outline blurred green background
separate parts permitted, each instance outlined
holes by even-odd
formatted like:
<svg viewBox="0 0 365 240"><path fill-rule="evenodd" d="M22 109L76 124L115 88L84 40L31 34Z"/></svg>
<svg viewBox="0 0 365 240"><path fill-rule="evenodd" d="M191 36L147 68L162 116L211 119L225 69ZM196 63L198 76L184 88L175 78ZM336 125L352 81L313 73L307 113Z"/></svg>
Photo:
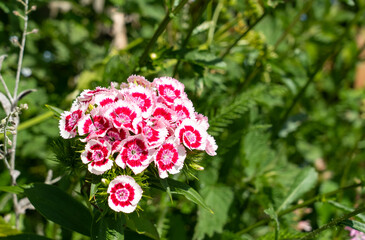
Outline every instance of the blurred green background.
<svg viewBox="0 0 365 240"><path fill-rule="evenodd" d="M365 2L360 0L277 0L192 0L188 1L168 0L68 0L64 1L30 0L30 5L37 5L37 10L30 14L29 30L38 29L38 34L28 34L20 86L21 90L30 88L38 90L21 100L30 106L21 116L22 130L19 130L16 165L21 172L18 183L43 182L50 168L56 176L64 176L58 186L77 196L80 176L65 175L54 159L50 146L51 141L58 137L58 121L47 114L45 103L66 110L80 91L98 86L109 86L111 82L125 82L130 74L141 74L151 81L157 76L173 76L185 84L187 93L197 111L209 117L210 132L218 142L218 155L214 157L204 156L200 163L206 168L197 174L199 181L182 175L178 178L197 189L214 211L214 216L179 196L171 203L166 193L151 192L152 198L142 202L143 211L156 226L162 239L274 239L275 221L265 221L270 217L263 211L271 208L280 213L301 202L352 184L362 182L364 173L365 65ZM305 231L318 228L349 209L364 204L364 191L360 188L351 188L325 198L319 197L299 210L288 212L280 216L280 239L291 239L303 236ZM13 89L19 48L10 39L20 39L23 23L12 11L22 11L22 5L14 0L1 0L0 5L0 55L7 54L1 73L8 85ZM27 211L22 218L21 230L47 236L52 239L87 239L81 235L70 233L43 218L36 211ZM12 207L8 193L0 192L0 214L5 220L12 219ZM341 226L322 233L318 239L348 239L348 232ZM0 165L0 183L5 186L11 182L4 165ZM298 191L293 199L288 197L294 190ZM0 111L1 119L6 113Z"/></svg>

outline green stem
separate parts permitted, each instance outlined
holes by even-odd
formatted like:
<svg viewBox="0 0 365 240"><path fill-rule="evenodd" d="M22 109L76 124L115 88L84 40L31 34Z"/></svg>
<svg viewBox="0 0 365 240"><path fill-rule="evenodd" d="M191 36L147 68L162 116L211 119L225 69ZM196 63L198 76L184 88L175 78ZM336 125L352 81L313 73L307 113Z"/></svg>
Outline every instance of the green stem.
<svg viewBox="0 0 365 240"><path fill-rule="evenodd" d="M257 19L256 19L254 23L248 26L248 28L232 43L225 51L221 56L222 59L226 57L230 52L233 47L236 46L239 41L248 34L248 32L254 28L267 14L267 11L266 11Z"/></svg>
<svg viewBox="0 0 365 240"><path fill-rule="evenodd" d="M344 187L327 193L322 195L318 195L308 200L307 200L300 204L298 204L285 210L281 211L278 213L278 217L280 217L292 212L297 209L305 207L314 203L318 201L321 201L327 198L335 195L343 191L361 186L364 184L362 183L357 183L359 184L355 184ZM236 233L236 235L241 235L250 231L271 221L271 220L272 219L268 218L257 222L254 224Z"/></svg>
<svg viewBox="0 0 365 240"><path fill-rule="evenodd" d="M158 27L141 56L139 62L139 66L143 66L143 65L146 61L148 55L152 47L153 47L157 40L160 35L165 31L166 27L172 18L172 16L177 14L183 7L188 1L189 0L182 0L176 8L171 12L167 11L167 12L164 18Z"/></svg>
<svg viewBox="0 0 365 240"><path fill-rule="evenodd" d="M274 132L273 136L276 136L279 130L283 124L284 124L288 117L291 112L298 102L303 96L309 86L314 80L316 76L322 69L325 62L332 57L337 55L342 48L342 44L343 39L347 37L352 25L355 24L363 12L364 11L359 11L355 17L352 20L349 27L346 28L346 29L334 44L333 50L324 57L321 57L314 70L308 74L308 79L304 86L303 86L295 97L292 101L289 107L288 107L283 115L283 117L279 120L278 124L275 124Z"/></svg>
<svg viewBox="0 0 365 240"><path fill-rule="evenodd" d="M209 2L211 2L211 0L201 0L199 6L200 4L200 9L198 15L198 17L194 19L188 31L187 35L182 43L181 48L182 49L184 50L192 34L194 29L195 29L199 22L199 20L201 17ZM181 62L181 57L182 59L184 55L184 51L183 54L178 60L174 68L173 72L173 76L175 77L177 73L178 68Z"/></svg>
<svg viewBox="0 0 365 240"><path fill-rule="evenodd" d="M291 30L300 19L300 17L310 9L314 0L311 0L307 2L301 10L295 17L291 23L285 30L276 42L274 46L274 52L283 40L284 40Z"/></svg>
<svg viewBox="0 0 365 240"><path fill-rule="evenodd" d="M22 130L24 130L40 123L43 122L49 118L55 115L54 114L54 113L50 111L43 114L28 120L18 125L17 130L18 132ZM0 140L4 138L5 135L1 135L0 138Z"/></svg>
<svg viewBox="0 0 365 240"><path fill-rule="evenodd" d="M346 220L363 212L365 212L365 207L361 207L363 208L359 208L350 213L343 215L343 216L333 220L327 224L326 224L318 229L310 233L304 237L299 240L306 240L315 238L318 234L328 229L332 228L336 226L343 221Z"/></svg>

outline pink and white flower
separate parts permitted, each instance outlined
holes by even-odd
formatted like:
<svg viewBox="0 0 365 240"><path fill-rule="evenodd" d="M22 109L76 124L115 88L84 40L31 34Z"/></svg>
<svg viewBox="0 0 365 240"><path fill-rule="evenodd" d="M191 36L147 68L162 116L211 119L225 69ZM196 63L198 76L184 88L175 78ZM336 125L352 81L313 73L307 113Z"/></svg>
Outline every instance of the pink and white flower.
<svg viewBox="0 0 365 240"><path fill-rule="evenodd" d="M174 106L174 110L177 116L177 120L180 124L183 120L188 118L189 119L195 120L195 112L193 105L191 101L187 99L181 100L182 99L178 99L177 101L176 99Z"/></svg>
<svg viewBox="0 0 365 240"><path fill-rule="evenodd" d="M130 135L128 130L124 128L116 129L118 128L110 128L106 133L106 134L103 139L109 143L112 147L111 150L113 155L116 152L120 142L125 139Z"/></svg>
<svg viewBox="0 0 365 240"><path fill-rule="evenodd" d="M176 121L176 115L174 111L169 108L165 105L160 103L157 103L156 107L151 115L156 118L161 118L167 121L168 122L172 123L172 122Z"/></svg>
<svg viewBox="0 0 365 240"><path fill-rule="evenodd" d="M137 205L141 198L143 192L141 188L135 180L130 176L124 175L120 175L122 176L118 176L110 182L107 192L110 194L108 200L108 204L111 209L117 212L131 213L136 209Z"/></svg>
<svg viewBox="0 0 365 240"><path fill-rule="evenodd" d="M207 137L205 150L207 154L211 156L215 156L217 154L216 151L218 148L218 147L215 140L212 136L208 134Z"/></svg>
<svg viewBox="0 0 365 240"><path fill-rule="evenodd" d="M154 156L154 161L156 166L157 166L160 178L164 178L168 177L168 173L173 174L179 173L182 168L183 168L184 161L186 157L186 151L184 147L176 142L177 141L172 138L171 138L165 142L156 152Z"/></svg>
<svg viewBox="0 0 365 240"><path fill-rule="evenodd" d="M132 76L128 77L127 82L131 84L136 84L142 86L146 88L152 88L152 83L147 80L142 76L136 75L130 75Z"/></svg>
<svg viewBox="0 0 365 240"><path fill-rule="evenodd" d="M112 127L110 120L101 115L86 114L79 122L78 125L78 132L80 136L87 134L89 134L86 139L87 140L92 138L103 137L108 129ZM102 115L102 112L97 113Z"/></svg>
<svg viewBox="0 0 365 240"><path fill-rule="evenodd" d="M134 174L138 174L145 170L148 166L152 160L152 156L155 150L149 150L147 142L142 135L135 135L127 138L120 143L119 152L120 152L115 161L117 165L124 169L127 166L132 170Z"/></svg>
<svg viewBox="0 0 365 240"><path fill-rule="evenodd" d="M113 161L109 159L109 158L111 151L111 147L108 142L107 142L103 140L95 140L93 139L88 141L86 145L85 150L81 155L81 159L84 164L88 164L88 170L92 173L98 175L102 174L113 167Z"/></svg>
<svg viewBox="0 0 365 240"><path fill-rule="evenodd" d="M175 137L179 139L180 143L183 143L186 147L190 149L205 150L206 144L207 133L205 130L201 129L199 125L196 122L189 119L184 119L181 124L175 131Z"/></svg>
<svg viewBox="0 0 365 240"><path fill-rule="evenodd" d="M97 104L99 106L103 107L116 102L118 101L117 92L114 92L110 93L102 93L95 96L95 104Z"/></svg>
<svg viewBox="0 0 365 240"><path fill-rule="evenodd" d="M83 116L83 112L80 110L76 110L72 112L70 112L66 111L61 114L61 118L59 122L60 134L62 137L66 139L75 137L77 132L76 133L76 128L79 121L82 117Z"/></svg>
<svg viewBox="0 0 365 240"><path fill-rule="evenodd" d="M168 131L166 127L165 126L161 124L157 124L156 126L152 126L148 125L144 122L141 122L138 126L138 133L142 134L145 138L148 144L149 148L155 148L161 145L166 139L168 135Z"/></svg>
<svg viewBox="0 0 365 240"><path fill-rule="evenodd" d="M168 105L170 105L174 104L175 100L183 98L187 98L185 93L184 90L184 85L177 80L173 78L169 77L162 77L160 78L155 78L153 82L154 86L156 87L159 94L165 101Z"/></svg>
<svg viewBox="0 0 365 240"><path fill-rule="evenodd" d="M118 102L114 104L109 107L105 114L106 117L111 120L114 126L114 127L119 128L123 127L135 132L137 124L142 120L141 117L141 113L140 109L133 104L134 103L128 102L118 101Z"/></svg>
<svg viewBox="0 0 365 240"><path fill-rule="evenodd" d="M155 99L154 93L150 90L138 85L135 85L129 89L128 94L127 96L138 106L141 111L142 115L143 118L147 118L152 115L151 114L155 105L156 100Z"/></svg>

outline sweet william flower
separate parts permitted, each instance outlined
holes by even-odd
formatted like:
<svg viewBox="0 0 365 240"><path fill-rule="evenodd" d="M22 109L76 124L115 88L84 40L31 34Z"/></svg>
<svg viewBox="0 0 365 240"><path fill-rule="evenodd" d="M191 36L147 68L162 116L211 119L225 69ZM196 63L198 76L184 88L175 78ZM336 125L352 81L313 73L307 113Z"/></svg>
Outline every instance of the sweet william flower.
<svg viewBox="0 0 365 240"><path fill-rule="evenodd" d="M164 178L168 177L168 173L172 174L176 174L180 172L180 171L183 167L184 161L186 157L186 152L185 147L177 143L176 139L172 138L169 138L156 152L154 156L154 161L156 166L157 166L160 178Z"/></svg>
<svg viewBox="0 0 365 240"><path fill-rule="evenodd" d="M141 117L141 113L140 109L130 102L118 101L117 103L110 105L110 106L105 113L106 117L111 120L115 128L119 128L123 127L128 129L133 132L135 132L137 124L142 120Z"/></svg>
<svg viewBox="0 0 365 240"><path fill-rule="evenodd" d="M80 110L76 110L72 112L70 112L66 111L61 114L61 118L59 122L60 135L64 138L66 139L75 137L77 133L76 130L77 125L79 121L82 117L83 116L83 112Z"/></svg>
<svg viewBox="0 0 365 240"><path fill-rule="evenodd" d="M175 134L176 138L188 148L190 149L205 150L206 144L207 132L203 129L194 121L190 119L187 119L183 120L180 126L175 130Z"/></svg>
<svg viewBox="0 0 365 240"><path fill-rule="evenodd" d="M146 119L150 117L156 103L155 96L153 91L138 85L132 85L132 86L127 93L127 97L138 106L141 111L142 115L142 117Z"/></svg>
<svg viewBox="0 0 365 240"><path fill-rule="evenodd" d="M141 188L133 178L132 176L122 175L117 177L113 180L109 184L107 192L109 193L108 204L111 209L117 212L131 213L136 209L137 205L141 198L143 192Z"/></svg>
<svg viewBox="0 0 365 240"><path fill-rule="evenodd" d="M152 156L155 150L149 150L147 143L145 139L142 135L135 135L129 137L121 142L119 148L118 147L120 154L116 157L115 161L117 165L124 169L127 166L132 170L134 174L138 174L145 170L148 166L152 160Z"/></svg>
<svg viewBox="0 0 365 240"><path fill-rule="evenodd" d="M97 140L91 139L86 145L85 150L81 155L81 159L84 164L88 164L88 170L92 173L98 175L100 175L112 168L113 164L113 161L109 159L109 158L111 151L111 147L109 143L103 140Z"/></svg>
<svg viewBox="0 0 365 240"><path fill-rule="evenodd" d="M168 104L166 105L172 105L177 100L183 98L187 98L187 97L184 91L184 86L182 83L175 79L170 77L163 77L159 78L155 78L153 82L154 86L156 87L160 97Z"/></svg>

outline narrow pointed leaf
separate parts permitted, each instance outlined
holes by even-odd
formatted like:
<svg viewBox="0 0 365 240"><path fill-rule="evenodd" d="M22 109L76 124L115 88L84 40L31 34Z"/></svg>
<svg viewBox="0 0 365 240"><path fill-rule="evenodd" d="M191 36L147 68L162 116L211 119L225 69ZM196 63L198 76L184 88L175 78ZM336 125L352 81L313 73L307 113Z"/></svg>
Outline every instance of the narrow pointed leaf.
<svg viewBox="0 0 365 240"><path fill-rule="evenodd" d="M285 209L292 203L297 200L305 193L315 186L316 182L317 182L318 174L313 168L307 168L302 170L300 174L297 176L292 185L290 190L289 191L287 196L279 207L276 212L278 212Z"/></svg>
<svg viewBox="0 0 365 240"><path fill-rule="evenodd" d="M44 105L51 111L55 113L56 117L60 117L61 115L64 111L61 109L51 105L46 105L48 104Z"/></svg>
<svg viewBox="0 0 365 240"><path fill-rule="evenodd" d="M87 236L90 236L90 228L92 220L91 214L85 206L60 189L58 187L41 183L36 183L32 187L24 189L24 192L32 204L43 216L52 221L70 230L78 232Z"/></svg>
<svg viewBox="0 0 365 240"><path fill-rule="evenodd" d="M6 192L13 193L17 194L22 193L24 192L23 188L22 188L18 186L0 186L0 191Z"/></svg>
<svg viewBox="0 0 365 240"><path fill-rule="evenodd" d="M208 206L198 192L188 185L184 183L168 178L168 180L167 181L170 187L171 191L171 193L175 194L179 194L184 196L189 200L193 202L207 210L213 214L214 213Z"/></svg>

